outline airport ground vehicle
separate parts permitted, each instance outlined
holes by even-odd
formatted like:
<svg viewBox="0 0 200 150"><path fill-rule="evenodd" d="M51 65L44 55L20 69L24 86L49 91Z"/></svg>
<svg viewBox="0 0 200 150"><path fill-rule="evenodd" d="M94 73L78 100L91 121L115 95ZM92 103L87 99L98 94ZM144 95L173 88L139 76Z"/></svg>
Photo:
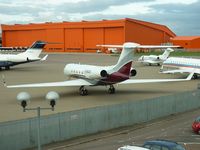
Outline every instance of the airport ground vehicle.
<svg viewBox="0 0 200 150"><path fill-rule="evenodd" d="M199 133L200 135L200 116L196 118L192 125L192 128L195 133Z"/></svg>
<svg viewBox="0 0 200 150"><path fill-rule="evenodd" d="M177 143L173 141L163 140L153 140L151 141L146 141L143 146L143 147L148 148L151 150L185 150L185 148L184 148L180 145Z"/></svg>

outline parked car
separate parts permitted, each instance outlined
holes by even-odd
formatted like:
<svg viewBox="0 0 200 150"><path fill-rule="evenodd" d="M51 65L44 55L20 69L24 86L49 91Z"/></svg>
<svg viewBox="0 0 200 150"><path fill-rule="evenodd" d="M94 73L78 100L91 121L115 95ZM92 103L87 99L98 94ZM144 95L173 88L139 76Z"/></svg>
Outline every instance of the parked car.
<svg viewBox="0 0 200 150"><path fill-rule="evenodd" d="M151 150L184 150L186 149L177 143L173 141L163 140L153 140L151 141L146 141L143 146L143 147L148 148Z"/></svg>
<svg viewBox="0 0 200 150"><path fill-rule="evenodd" d="M118 148L118 150L150 150L147 148L137 146L133 146L128 145Z"/></svg>
<svg viewBox="0 0 200 150"><path fill-rule="evenodd" d="M200 135L200 117L197 117L193 123L192 126L192 128L195 133L199 133Z"/></svg>

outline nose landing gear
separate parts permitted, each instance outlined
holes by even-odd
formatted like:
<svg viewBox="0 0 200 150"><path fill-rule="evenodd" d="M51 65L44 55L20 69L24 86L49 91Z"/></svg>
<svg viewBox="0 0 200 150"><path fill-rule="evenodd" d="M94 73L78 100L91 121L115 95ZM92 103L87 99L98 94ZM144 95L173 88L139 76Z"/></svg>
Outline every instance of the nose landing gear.
<svg viewBox="0 0 200 150"><path fill-rule="evenodd" d="M88 95L88 90L84 88L86 87L82 86L79 88L79 92L81 96L82 95L83 96Z"/></svg>

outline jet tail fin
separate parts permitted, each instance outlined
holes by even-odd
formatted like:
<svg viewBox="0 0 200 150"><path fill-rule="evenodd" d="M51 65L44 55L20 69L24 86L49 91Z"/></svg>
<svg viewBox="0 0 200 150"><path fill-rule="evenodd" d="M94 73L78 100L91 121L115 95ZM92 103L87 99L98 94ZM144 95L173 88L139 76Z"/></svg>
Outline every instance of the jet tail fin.
<svg viewBox="0 0 200 150"><path fill-rule="evenodd" d="M39 57L39 56L42 51L42 50L47 43L43 41L38 41L34 42L31 46L32 47L30 47L24 52L17 55L21 55L26 56L31 58L31 57L35 58Z"/></svg>
<svg viewBox="0 0 200 150"><path fill-rule="evenodd" d="M160 58L162 58L162 60L165 60L169 57L170 53L174 51L172 48L167 48L161 56L160 54Z"/></svg>

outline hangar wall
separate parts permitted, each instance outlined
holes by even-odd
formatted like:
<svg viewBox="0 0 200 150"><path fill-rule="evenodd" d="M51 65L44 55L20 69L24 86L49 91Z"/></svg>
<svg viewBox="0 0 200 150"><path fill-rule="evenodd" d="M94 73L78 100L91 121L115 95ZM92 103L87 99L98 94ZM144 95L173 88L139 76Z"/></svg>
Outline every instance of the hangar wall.
<svg viewBox="0 0 200 150"><path fill-rule="evenodd" d="M179 36L172 38L171 41L174 45L178 45L190 51L200 51L200 36Z"/></svg>
<svg viewBox="0 0 200 150"><path fill-rule="evenodd" d="M121 104L112 105L86 109L75 111L60 113L53 115L45 116L41 117L41 143L44 144L73 138L78 136L82 136L124 126L133 125L138 123L150 121L150 120L166 116L173 114L190 110L200 107L200 89L195 91L180 93L173 95L160 97L152 99L128 102ZM14 150L18 150L37 146L37 118L28 119L17 121L13 121L2 123L0 123L0 149L7 150L11 149Z"/></svg>
<svg viewBox="0 0 200 150"><path fill-rule="evenodd" d="M135 41L136 43L140 43L148 45L159 45L164 43L168 43L170 41L170 37L174 37L176 35L170 32L168 34L167 30L166 32L167 28L164 30L158 30L159 26L160 25L155 25L157 26L153 28L153 27L145 23L142 24L137 22L127 21L126 24L125 29L126 29L125 33L126 31L125 41Z"/></svg>
<svg viewBox="0 0 200 150"><path fill-rule="evenodd" d="M175 36L175 34L165 26L142 21L128 18L124 18L126 19L114 20L91 21L73 22L52 23L34 24L26 24L6 25L2 25L3 41L3 47L30 46L34 41L39 40L43 40L49 42L55 43L53 44L48 44L44 50L50 52L96 52L99 48L95 46L98 44L122 44L125 42L137 42L141 44L160 44L169 42L169 38Z"/></svg>

